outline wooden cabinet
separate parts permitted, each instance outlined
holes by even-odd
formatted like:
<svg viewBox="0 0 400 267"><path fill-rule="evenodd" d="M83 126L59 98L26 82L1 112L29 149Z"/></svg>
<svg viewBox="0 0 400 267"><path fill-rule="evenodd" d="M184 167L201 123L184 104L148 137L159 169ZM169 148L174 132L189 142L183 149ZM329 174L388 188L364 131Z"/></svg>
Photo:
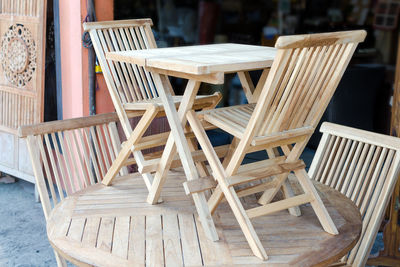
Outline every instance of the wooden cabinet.
<svg viewBox="0 0 400 267"><path fill-rule="evenodd" d="M34 183L34 178L29 158L24 141L20 140L17 136L18 127L22 125L38 123L43 121L44 81L45 32L46 8L46 0L0 0L0 171Z"/></svg>

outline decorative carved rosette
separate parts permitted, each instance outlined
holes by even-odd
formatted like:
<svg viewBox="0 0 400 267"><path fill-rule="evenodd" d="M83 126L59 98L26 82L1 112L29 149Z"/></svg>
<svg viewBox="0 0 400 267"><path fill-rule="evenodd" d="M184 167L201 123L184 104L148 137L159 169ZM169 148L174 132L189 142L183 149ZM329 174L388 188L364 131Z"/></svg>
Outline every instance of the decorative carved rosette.
<svg viewBox="0 0 400 267"><path fill-rule="evenodd" d="M6 78L9 82L15 86L22 88L30 81L36 68L36 46L31 33L30 30L21 24L13 24L4 35L2 39L0 57Z"/></svg>

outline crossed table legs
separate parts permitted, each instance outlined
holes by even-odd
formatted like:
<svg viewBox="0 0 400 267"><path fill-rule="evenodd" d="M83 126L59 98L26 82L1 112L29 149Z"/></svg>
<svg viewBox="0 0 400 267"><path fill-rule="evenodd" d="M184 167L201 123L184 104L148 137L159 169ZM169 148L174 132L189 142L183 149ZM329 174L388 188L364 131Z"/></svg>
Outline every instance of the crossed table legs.
<svg viewBox="0 0 400 267"><path fill-rule="evenodd" d="M147 202L151 204L157 204L160 198L161 191L172 162L178 151L186 177L188 181L198 179L199 175L192 157L190 148L185 136L183 129L187 122L186 113L192 109L200 84L200 81L189 80L179 107L177 112L174 102L170 93L170 84L166 75L157 73L153 73L153 79L157 87L169 125L171 130L162 155L151 183L148 187L149 191ZM205 233L209 239L214 241L218 240L218 235L203 191L192 195L197 212ZM108 185L119 170L123 164L128 158L135 143L139 140L141 135L145 129L138 129L137 133L133 132L128 138L117 157L110 168L103 183ZM143 128L142 119L144 124L156 116L157 110L150 109L144 114L137 127ZM205 167L201 172L207 173Z"/></svg>
<svg viewBox="0 0 400 267"><path fill-rule="evenodd" d="M199 179L199 175L183 130L187 122L186 113L191 110L201 82L196 80L189 80L179 107L178 112L176 109L170 93L170 84L166 75L157 73L153 73L153 78L157 88L160 88L159 95L163 103L164 110L171 129L169 136L152 182L147 200L151 204L156 204L159 200L162 188L164 184L173 159L178 151L186 177L188 181L192 180ZM204 230L208 238L214 241L218 240L218 235L211 214L219 201L213 205L213 197L207 202L204 192L200 192L191 194ZM268 74L268 69L264 70L256 88L252 83L248 72L239 72L238 74L247 98L249 102L255 102L259 92L262 88L260 86L266 78ZM124 160L128 157L131 149L127 148L119 153ZM214 192L213 196L218 195L222 198L222 192L218 192ZM298 215L298 212L292 212L292 214ZM221 188L217 187L217 191Z"/></svg>
<svg viewBox="0 0 400 267"><path fill-rule="evenodd" d="M162 187L166 179L168 170L175 155L177 150L179 154L181 161L187 180L193 180L199 178L186 138L184 134L183 129L187 121L186 117L186 113L191 110L200 85L199 81L189 80L180 105L177 112L170 95L167 88L170 85L167 80L168 76L155 73L153 76L155 84L162 90L158 90L164 106L165 111L171 130L171 132L168 139L154 178L148 197L147 202L152 204L156 204L160 195ZM192 195L201 223L206 234L210 239L214 241L218 240L218 235L210 212L208 208L207 201L203 192Z"/></svg>

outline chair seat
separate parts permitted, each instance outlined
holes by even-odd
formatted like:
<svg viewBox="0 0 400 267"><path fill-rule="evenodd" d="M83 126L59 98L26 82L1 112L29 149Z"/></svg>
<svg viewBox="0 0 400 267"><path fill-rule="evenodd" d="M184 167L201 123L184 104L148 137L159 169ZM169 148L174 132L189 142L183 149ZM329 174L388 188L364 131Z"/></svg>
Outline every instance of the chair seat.
<svg viewBox="0 0 400 267"><path fill-rule="evenodd" d="M150 106L148 105L153 105L159 108L159 109L163 109L163 105L162 101L160 97L139 101L132 103L128 103L124 104L124 109L127 110L131 110L146 109ZM200 108L203 106L207 106L211 104L209 103L215 103L215 101L220 99L221 98L221 94L219 93L215 93L217 94L209 95L202 95L196 96L195 102L194 104L194 108ZM178 107L182 100L183 96L172 96L172 98L176 106Z"/></svg>
<svg viewBox="0 0 400 267"><path fill-rule="evenodd" d="M198 114L204 116L204 120L231 134L236 137L242 138L255 106L255 104L244 104L235 106L220 108L199 112Z"/></svg>
<svg viewBox="0 0 400 267"><path fill-rule="evenodd" d="M199 115L204 117L204 120L227 132L240 139L242 138L246 129L248 123L255 107L255 104L244 104L235 106L210 110L206 110L198 113ZM251 145L255 146L263 144L270 143L274 141L294 138L314 133L314 128L310 126L306 126L299 128L271 133L254 137L254 139L251 143Z"/></svg>

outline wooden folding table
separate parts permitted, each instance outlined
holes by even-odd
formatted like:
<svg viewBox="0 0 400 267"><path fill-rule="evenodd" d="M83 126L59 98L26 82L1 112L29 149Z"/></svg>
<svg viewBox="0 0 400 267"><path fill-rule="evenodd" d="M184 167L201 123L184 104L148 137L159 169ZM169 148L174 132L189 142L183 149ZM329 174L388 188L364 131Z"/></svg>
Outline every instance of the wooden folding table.
<svg viewBox="0 0 400 267"><path fill-rule="evenodd" d="M242 85L247 98L250 103L255 102L261 89L253 84L248 71L260 69L264 70L261 75L260 81L265 81L268 74L268 69L272 64L275 54L275 48L249 45L233 44L214 44L210 45L204 45L181 47L151 49L138 51L107 52L107 59L130 63L139 65L154 73L153 78L156 85L160 90L160 95L171 130L170 134L160 161L158 165L147 201L152 204L156 204L169 169L177 149L187 180L193 180L199 178L183 128L187 123L186 114L192 107L194 99L202 82L214 84L224 84L224 73L238 73ZM203 192L192 194L200 220L207 236L212 240L218 240L218 236ZM178 111L175 107L170 92L170 84L167 76L172 76L189 79ZM263 82L257 84L265 84Z"/></svg>

